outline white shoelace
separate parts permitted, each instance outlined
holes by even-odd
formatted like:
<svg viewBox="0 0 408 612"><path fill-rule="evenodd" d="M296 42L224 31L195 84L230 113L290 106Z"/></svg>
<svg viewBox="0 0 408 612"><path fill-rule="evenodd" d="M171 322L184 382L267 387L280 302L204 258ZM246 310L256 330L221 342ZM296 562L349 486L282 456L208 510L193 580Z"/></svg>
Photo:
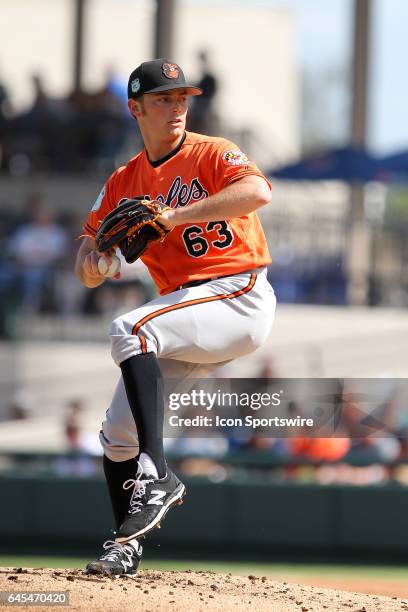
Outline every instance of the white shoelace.
<svg viewBox="0 0 408 612"><path fill-rule="evenodd" d="M146 485L152 482L155 482L153 478L146 477L142 479L141 478L143 474L140 464L138 464L138 469L135 479L129 479L124 482L123 487L124 490L127 490L133 487L133 490L130 501L130 506L128 511L130 514L134 514L140 512L143 506L142 498L146 491Z"/></svg>
<svg viewBox="0 0 408 612"><path fill-rule="evenodd" d="M135 552L134 548L129 545L123 545L115 541L109 540L103 544L103 548L109 552L100 557L100 560L117 561L122 553L127 557L127 561L130 562Z"/></svg>

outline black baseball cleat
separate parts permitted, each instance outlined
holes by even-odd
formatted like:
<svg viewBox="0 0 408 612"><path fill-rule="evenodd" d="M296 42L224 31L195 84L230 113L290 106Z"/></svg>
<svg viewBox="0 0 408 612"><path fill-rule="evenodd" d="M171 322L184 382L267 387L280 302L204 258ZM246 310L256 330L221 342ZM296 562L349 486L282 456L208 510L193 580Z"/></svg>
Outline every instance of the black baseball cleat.
<svg viewBox="0 0 408 612"><path fill-rule="evenodd" d="M180 504L185 493L185 486L168 467L166 477L159 479L155 479L144 474L139 469L135 479L130 479L125 482L123 486L124 490L133 487L132 497L131 495L129 510L116 534L116 542L123 543L131 539L146 535L150 531L156 527L160 527L160 523L167 512L173 505Z"/></svg>
<svg viewBox="0 0 408 612"><path fill-rule="evenodd" d="M87 574L94 574L117 577L122 576L132 576L136 575L142 556L143 549L137 540L133 539L125 544L121 544L117 542L109 540L102 545L105 551L99 558L91 562L87 565L85 570Z"/></svg>

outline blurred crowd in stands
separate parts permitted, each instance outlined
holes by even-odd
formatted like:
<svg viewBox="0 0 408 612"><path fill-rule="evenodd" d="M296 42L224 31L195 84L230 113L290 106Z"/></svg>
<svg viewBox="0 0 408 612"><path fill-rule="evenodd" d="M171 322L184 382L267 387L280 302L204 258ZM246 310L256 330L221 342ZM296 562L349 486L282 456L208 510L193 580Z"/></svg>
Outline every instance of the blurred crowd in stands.
<svg viewBox="0 0 408 612"><path fill-rule="evenodd" d="M108 282L91 292L81 285L73 274L73 263L79 243L76 239L80 231L82 219L78 219L75 215L63 214L58 218L46 204L41 194L33 191L29 196L23 211L17 216L10 207L5 214L5 206L0 217L0 303L0 336L7 336L7 322L9 317L45 314L57 314L62 316L77 315L110 315L119 308L135 307L151 298L153 289L146 275L135 269L129 270L124 269L123 279L119 282Z"/></svg>
<svg viewBox="0 0 408 612"><path fill-rule="evenodd" d="M266 474L274 481L315 482L322 484L340 483L361 484L376 484L394 480L408 485L408 389L399 385L398 380L393 381L384 379L384 383L378 386L378 398L367 390L367 381L352 381L334 381L335 391L320 425L313 433L306 427L287 427L276 432L276 437L271 437L271 429L266 427L253 430L248 427L223 427L216 436L208 435L208 430L195 431L193 438L190 433L167 440L167 450L175 456L181 470L192 475L213 475L215 480L241 469L249 469L251 473ZM267 359L255 378L243 381L243 389L250 393L276 390L281 386L274 362ZM256 412L256 417L276 416L309 417L310 401L290 400L283 413L276 409L267 408ZM195 416L196 411L192 410L187 416Z"/></svg>
<svg viewBox="0 0 408 612"><path fill-rule="evenodd" d="M93 168L98 170L98 164L103 164L103 168L113 167L116 156L124 145L131 119L127 112L126 104L116 91L114 75L109 76L104 86L98 92L73 91L66 98L56 99L48 95L43 80L39 74L32 75L33 98L31 106L21 112L13 114L8 94L3 90L2 112L0 116L0 143L2 152L1 169L18 176L37 171L48 172L86 172Z"/></svg>
<svg viewBox="0 0 408 612"><path fill-rule="evenodd" d="M204 427L187 428L179 427L165 441L166 454L170 462L182 473L191 477L205 477L217 483L231 477L265 478L271 482L281 482L329 484L374 485L396 482L408 486L408 386L397 380L385 380L376 387L378 394L367 392L367 381L355 379L348 381L334 381L335 391L332 408L327 412L336 416L335 421L329 417L313 435L307 428L285 427L273 438L269 428L252 429L247 427L228 426L209 430ZM74 475L84 477L101 472L102 449L96 432L85 427L86 407L81 399L77 398L68 402L61 414L63 442L60 456L49 458L49 468L61 476ZM273 362L267 359L256 377L242 382L246 392L262 392L280 387L284 381L276 377L276 370ZM30 409L25 400L17 397L9 409L9 420L30 419ZM287 416L308 416L308 404L291 400L287 407ZM204 413L189 405L183 412L183 416L191 417ZM268 408L269 416L278 412ZM367 398L375 396L375 401L367 402Z"/></svg>
<svg viewBox="0 0 408 612"><path fill-rule="evenodd" d="M109 173L119 165L119 160L135 155L142 146L137 124L128 112L127 103L126 80L117 75L113 69L108 69L104 85L97 91L74 90L63 98L54 98L49 95L42 75L36 74L31 75L32 101L29 107L20 112L14 112L11 95L5 85L0 82L0 169L14 176L20 176L35 172L69 172L82 173L91 171ZM203 96L192 101L188 127L192 131L215 133L218 128L213 103L217 88L217 81L209 67L207 53L203 51L198 54L201 75L197 85L203 89Z"/></svg>

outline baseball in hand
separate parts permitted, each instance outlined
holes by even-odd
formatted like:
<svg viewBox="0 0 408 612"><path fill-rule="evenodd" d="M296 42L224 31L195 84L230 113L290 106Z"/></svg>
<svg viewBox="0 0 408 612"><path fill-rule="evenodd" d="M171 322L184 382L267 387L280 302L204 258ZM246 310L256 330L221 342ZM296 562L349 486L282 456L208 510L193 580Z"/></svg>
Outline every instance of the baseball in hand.
<svg viewBox="0 0 408 612"><path fill-rule="evenodd" d="M115 276L120 270L121 263L119 258L115 255L113 255L111 264L109 265L103 257L100 257L98 261L98 269L100 274L104 276L109 278Z"/></svg>

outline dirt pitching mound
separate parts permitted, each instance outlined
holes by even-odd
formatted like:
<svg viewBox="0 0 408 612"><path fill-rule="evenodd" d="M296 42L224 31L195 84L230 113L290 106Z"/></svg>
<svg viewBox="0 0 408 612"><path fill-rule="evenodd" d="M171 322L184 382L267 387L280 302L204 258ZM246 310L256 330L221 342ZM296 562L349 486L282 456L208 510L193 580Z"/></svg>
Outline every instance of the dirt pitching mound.
<svg viewBox="0 0 408 612"><path fill-rule="evenodd" d="M48 591L69 593L69 606L61 606L61 610L99 610L116 612L129 610L170 612L190 612L216 610L224 612L253 609L257 612L332 612L348 610L352 612L390 612L408 610L408 600L356 593L278 582L265 577L245 576L207 572L192 572L142 570L133 578L110 578L85 575L81 569L47 569L1 568L0 573L0 591L11 591L15 594L30 591L38 593ZM16 605L12 605L0 605L1 610L16 610ZM50 610L51 606L35 605L35 611Z"/></svg>

